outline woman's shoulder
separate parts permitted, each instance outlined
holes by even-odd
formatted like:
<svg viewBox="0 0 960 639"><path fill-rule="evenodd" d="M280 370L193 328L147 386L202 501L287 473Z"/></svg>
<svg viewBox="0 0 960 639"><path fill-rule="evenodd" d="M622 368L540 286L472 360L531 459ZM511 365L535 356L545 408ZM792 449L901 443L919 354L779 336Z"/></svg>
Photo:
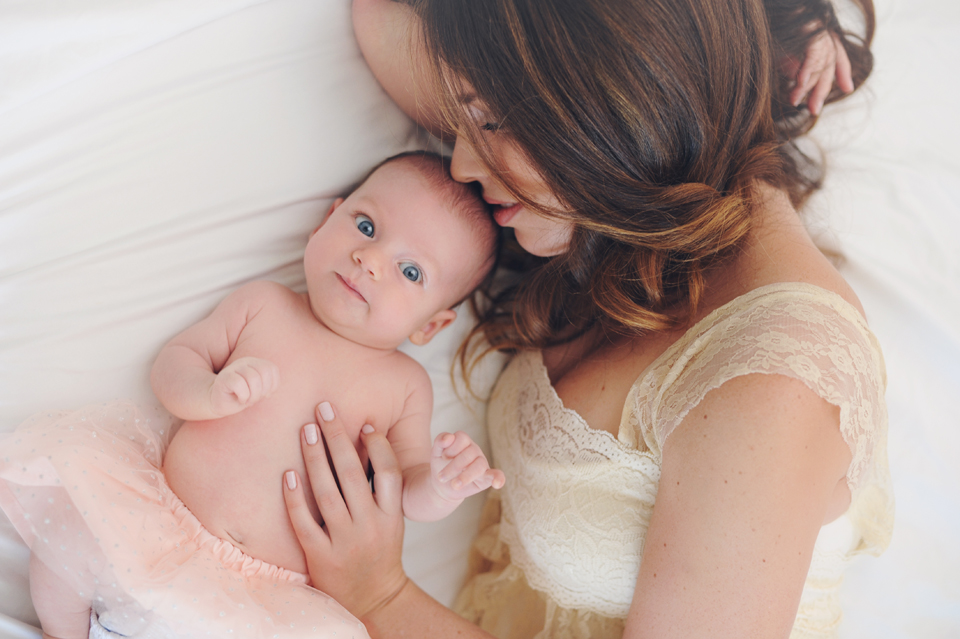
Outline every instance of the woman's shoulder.
<svg viewBox="0 0 960 639"><path fill-rule="evenodd" d="M833 259L825 254L812 238L802 217L791 204L786 194L771 187L760 187L761 195L754 229L736 259L716 271L708 283L713 293L708 299L703 314L734 300L762 289L775 290L778 285L785 290L790 290L791 285L807 285L806 295L818 290L826 297L833 295L841 299L864 317L864 309L857 295L838 270ZM794 290L802 290L803 286L794 286Z"/></svg>
<svg viewBox="0 0 960 639"><path fill-rule="evenodd" d="M639 384L636 408L647 417L639 420L652 429L642 437L660 451L669 436L711 397L710 409L715 413L720 405L733 413L744 407L784 411L796 397L805 396L808 401L789 410L795 423L815 423L805 411L822 412L825 405L839 410L840 432L853 449L862 448L856 441L873 441L885 426L885 371L881 348L867 325L858 301L839 290L808 281L780 281L758 286L716 308L678 341ZM854 481L865 460L858 457L850 470L850 479Z"/></svg>

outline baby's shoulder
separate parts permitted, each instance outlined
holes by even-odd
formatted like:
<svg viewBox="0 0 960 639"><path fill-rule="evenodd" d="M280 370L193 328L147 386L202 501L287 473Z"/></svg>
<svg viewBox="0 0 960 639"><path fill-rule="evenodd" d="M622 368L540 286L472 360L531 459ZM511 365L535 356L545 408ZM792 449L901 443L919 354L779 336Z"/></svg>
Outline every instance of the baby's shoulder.
<svg viewBox="0 0 960 639"><path fill-rule="evenodd" d="M300 295L286 286L269 280L255 280L243 285L235 291L233 295L254 299L258 298L270 300L282 300L299 299Z"/></svg>
<svg viewBox="0 0 960 639"><path fill-rule="evenodd" d="M431 383L429 374L422 364L412 357L401 351L397 350L392 355L392 365L398 373L402 375L402 379L406 381L407 386L413 387L422 386L430 387Z"/></svg>
<svg viewBox="0 0 960 639"><path fill-rule="evenodd" d="M232 293L227 299L227 303L239 304L243 305L255 313L265 309L281 311L297 310L304 306L302 296L284 285L268 280L256 280L243 285Z"/></svg>

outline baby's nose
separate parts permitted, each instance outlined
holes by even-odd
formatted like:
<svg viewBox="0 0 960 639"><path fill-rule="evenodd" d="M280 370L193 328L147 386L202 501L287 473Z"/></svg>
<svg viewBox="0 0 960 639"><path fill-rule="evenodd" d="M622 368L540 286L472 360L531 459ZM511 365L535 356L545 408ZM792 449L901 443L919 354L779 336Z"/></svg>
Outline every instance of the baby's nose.
<svg viewBox="0 0 960 639"><path fill-rule="evenodd" d="M375 250L370 247L355 250L353 254L353 260L375 280L379 280L382 270L381 261Z"/></svg>

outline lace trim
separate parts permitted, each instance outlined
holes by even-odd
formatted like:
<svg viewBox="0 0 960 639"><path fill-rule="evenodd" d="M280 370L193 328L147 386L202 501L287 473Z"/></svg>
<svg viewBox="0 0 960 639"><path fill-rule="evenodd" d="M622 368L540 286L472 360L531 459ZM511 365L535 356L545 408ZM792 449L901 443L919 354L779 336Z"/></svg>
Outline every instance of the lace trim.
<svg viewBox="0 0 960 639"><path fill-rule="evenodd" d="M841 409L841 431L853 454L848 480L857 491L848 514L858 541L855 551L879 552L888 544L892 527L892 500L885 451L886 414L883 400L884 370L879 347L858 311L837 295L814 286L794 283L762 287L714 311L671 346L637 379L628 396L618 437L590 428L575 411L565 408L554 390L538 351L518 354L499 379L487 412L495 461L511 479L504 491L500 538L510 549L511 562L524 573L529 585L560 606L622 619L628 613L659 480L662 444L673 429L708 392L735 376L759 372L794 376Z"/></svg>
<svg viewBox="0 0 960 639"><path fill-rule="evenodd" d="M604 431L592 430L574 411L564 408L545 375L539 352L519 353L500 377L492 404L500 412L490 417L491 440L495 462L511 477L510 488L502 493L501 539L510 547L511 561L521 569L532 587L548 594L560 605L569 608L586 608L608 617L625 617L632 597L643 544L659 478L659 466L649 453L630 449Z"/></svg>
<svg viewBox="0 0 960 639"><path fill-rule="evenodd" d="M631 396L633 416L629 423L659 459L665 440L707 393L736 377L755 373L784 375L803 382L821 398L840 408L840 431L853 454L846 478L853 493L863 484L887 427L886 407L883 397L886 381L880 346L859 312L839 295L815 286L796 282L760 287L714 311L677 341L639 379Z"/></svg>

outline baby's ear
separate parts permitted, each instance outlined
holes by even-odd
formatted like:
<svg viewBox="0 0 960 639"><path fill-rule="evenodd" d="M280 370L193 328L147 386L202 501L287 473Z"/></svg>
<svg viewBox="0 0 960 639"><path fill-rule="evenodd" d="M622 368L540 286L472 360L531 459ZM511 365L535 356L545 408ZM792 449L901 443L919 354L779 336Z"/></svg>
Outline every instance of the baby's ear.
<svg viewBox="0 0 960 639"><path fill-rule="evenodd" d="M332 203L329 209L318 226L312 231L310 235L311 237L320 229L337 207L338 207L344 202L344 198L338 196Z"/></svg>
<svg viewBox="0 0 960 639"><path fill-rule="evenodd" d="M418 346L422 346L428 343L436 334L449 325L456 319L457 315L456 311L452 309L445 309L438 312L424 325L409 337L410 342Z"/></svg>

